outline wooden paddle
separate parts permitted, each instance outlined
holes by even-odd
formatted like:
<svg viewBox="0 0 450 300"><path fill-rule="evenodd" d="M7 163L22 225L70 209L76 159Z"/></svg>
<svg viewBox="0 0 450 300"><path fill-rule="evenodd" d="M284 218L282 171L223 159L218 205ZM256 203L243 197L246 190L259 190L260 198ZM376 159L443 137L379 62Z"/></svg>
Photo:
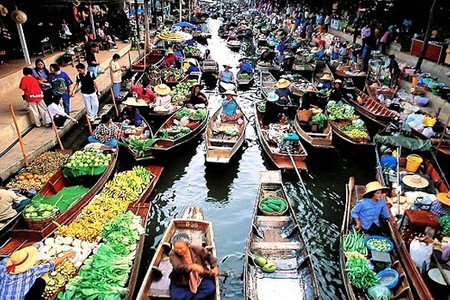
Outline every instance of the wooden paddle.
<svg viewBox="0 0 450 300"><path fill-rule="evenodd" d="M117 117L119 117L119 113L118 108L116 101L116 100L112 87L110 90L113 103L116 116Z"/></svg>
<svg viewBox="0 0 450 300"><path fill-rule="evenodd" d="M48 108L46 108L46 110L50 120L51 120L53 130L57 139L59 145L61 150L64 150L64 147L62 143L56 126L54 122L53 118L50 113Z"/></svg>
<svg viewBox="0 0 450 300"><path fill-rule="evenodd" d="M287 151L292 164L300 181L300 182L305 193L308 201L311 202L311 200L309 196L308 190L307 190L305 185L303 181L299 171L296 165L293 157L291 153L288 148L288 150Z"/></svg>
<svg viewBox="0 0 450 300"><path fill-rule="evenodd" d="M26 153L24 145L22 140L21 133L18 126L16 117L14 109L12 105L9 105L10 112L13 119L17 135L18 135L18 139L23 157L24 157L24 162L25 166L28 166L29 163L27 154Z"/></svg>

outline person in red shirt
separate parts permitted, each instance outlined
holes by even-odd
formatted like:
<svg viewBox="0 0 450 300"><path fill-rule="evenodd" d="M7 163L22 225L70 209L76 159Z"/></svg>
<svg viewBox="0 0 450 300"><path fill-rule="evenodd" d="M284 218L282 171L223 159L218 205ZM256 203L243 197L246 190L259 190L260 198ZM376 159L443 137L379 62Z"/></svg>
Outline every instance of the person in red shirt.
<svg viewBox="0 0 450 300"><path fill-rule="evenodd" d="M45 117L47 108L43 100L43 93L39 84L38 80L32 76L33 70L26 66L23 70L23 76L20 82L19 88L24 91L24 100L28 103L29 107L30 114L37 128L41 126L41 117L45 124Z"/></svg>
<svg viewBox="0 0 450 300"><path fill-rule="evenodd" d="M148 104L152 103L154 102L156 98L156 94L155 94L150 87L144 88L142 84L134 85L132 84L130 88L136 94L136 98L141 99L142 99Z"/></svg>
<svg viewBox="0 0 450 300"><path fill-rule="evenodd" d="M178 67L178 57L175 55L173 50L172 49L168 49L166 55L164 59L164 64L166 68L175 67L175 68Z"/></svg>

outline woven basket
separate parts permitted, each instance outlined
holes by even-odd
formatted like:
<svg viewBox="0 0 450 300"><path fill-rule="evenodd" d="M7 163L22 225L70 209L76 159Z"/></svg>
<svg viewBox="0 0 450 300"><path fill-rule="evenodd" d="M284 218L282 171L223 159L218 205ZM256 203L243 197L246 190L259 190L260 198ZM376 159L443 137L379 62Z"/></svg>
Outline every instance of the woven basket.
<svg viewBox="0 0 450 300"><path fill-rule="evenodd" d="M49 218L45 219L35 220L37 219L28 219L24 217L24 220L27 225L28 229L33 230L41 230L54 221L59 214L60 213L59 210L55 210L55 212Z"/></svg>
<svg viewBox="0 0 450 300"><path fill-rule="evenodd" d="M258 204L259 211L264 215L269 216L283 216L286 212L288 208L288 204L286 200L282 198L278 197L267 197L262 199L261 199ZM286 205L286 207L283 211L279 212L268 212L263 210L261 205L267 198L276 198L284 201Z"/></svg>
<svg viewBox="0 0 450 300"><path fill-rule="evenodd" d="M299 110L297 113L297 119L301 122L307 122L311 119L312 113L312 111L308 109L309 110L304 109L303 110Z"/></svg>

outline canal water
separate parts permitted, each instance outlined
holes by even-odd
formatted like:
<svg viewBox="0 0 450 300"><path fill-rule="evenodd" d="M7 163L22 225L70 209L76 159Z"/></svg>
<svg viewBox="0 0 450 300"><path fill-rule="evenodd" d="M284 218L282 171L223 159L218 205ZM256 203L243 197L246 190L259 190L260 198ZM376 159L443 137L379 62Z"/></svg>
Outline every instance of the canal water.
<svg viewBox="0 0 450 300"><path fill-rule="evenodd" d="M254 128L251 123L247 128L246 139L243 149L228 165L214 166L205 164L205 146L203 137L164 161L156 162L166 166L162 176L149 200L153 203L147 228L145 250L140 274L141 280L149 264L153 254L171 219L180 215L186 206L197 206L204 210L206 218L213 223L218 257L221 271L231 276L221 278L221 291L223 299L238 300L243 298L243 283L242 276L246 241L250 227L253 208L256 200L260 171L275 169L264 155ZM339 234L345 201L345 185L350 176L354 176L358 185L375 179L375 161L373 149L368 147L361 148L351 147L336 140L336 149L321 151L308 148L307 172L302 172L300 181L296 174L283 174L283 181L311 252L320 286L322 299L346 299L339 266ZM198 46L203 49L208 47L219 64L228 63L237 66L240 54L229 50L226 46L225 41L216 35L220 22L212 19L209 24L213 35L206 46ZM247 91L239 92L239 102L247 117L253 119L254 100L259 99L257 89L253 88ZM87 137L86 128L80 128L65 139L65 147L77 149ZM219 96L215 90L206 90L212 106L219 105ZM247 55L253 56L252 40L244 40L243 49ZM119 165L119 169L129 169L123 158ZM306 193L302 186L302 181L307 189Z"/></svg>

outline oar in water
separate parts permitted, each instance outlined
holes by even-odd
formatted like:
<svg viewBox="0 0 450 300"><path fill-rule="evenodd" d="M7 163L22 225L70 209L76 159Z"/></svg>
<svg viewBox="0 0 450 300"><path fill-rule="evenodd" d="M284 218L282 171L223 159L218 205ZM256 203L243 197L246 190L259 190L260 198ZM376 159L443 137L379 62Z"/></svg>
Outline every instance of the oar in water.
<svg viewBox="0 0 450 300"><path fill-rule="evenodd" d="M311 202L308 192L300 174L300 173L296 165L293 157L291 153L288 148L288 150L287 151L292 164L300 181L300 182L305 193L308 201Z"/></svg>

